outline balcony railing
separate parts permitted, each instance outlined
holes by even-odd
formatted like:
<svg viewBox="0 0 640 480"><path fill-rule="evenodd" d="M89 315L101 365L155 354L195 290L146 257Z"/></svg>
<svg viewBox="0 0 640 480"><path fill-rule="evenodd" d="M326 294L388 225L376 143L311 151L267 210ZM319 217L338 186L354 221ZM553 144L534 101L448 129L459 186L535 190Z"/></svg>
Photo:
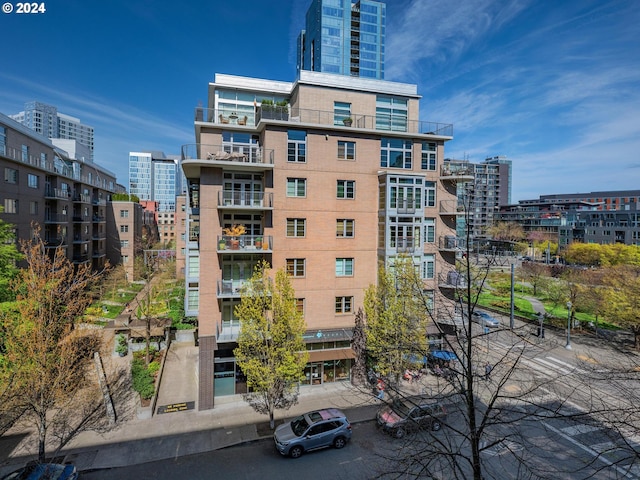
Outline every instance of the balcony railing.
<svg viewBox="0 0 640 480"><path fill-rule="evenodd" d="M441 178L450 178L454 179L463 178L473 179L475 176L475 174L472 166L464 165L450 164L446 164L441 166L440 170L440 174Z"/></svg>
<svg viewBox="0 0 640 480"><path fill-rule="evenodd" d="M397 237L395 244L396 251L399 253L413 253L415 250L415 243L413 237Z"/></svg>
<svg viewBox="0 0 640 480"><path fill-rule="evenodd" d="M353 119L352 128L366 129L381 131L393 131L417 134L427 134L436 136L453 137L453 125L439 122L420 121L408 120L405 116L397 115L360 115L352 112L349 116ZM249 115L246 121L243 114L241 121L245 121L248 126L256 127L261 121L269 121L273 120L291 123L301 123L330 126L345 126L343 119L346 115L338 115L332 111L327 111L273 106L264 107L256 107L254 119ZM220 110L197 107L195 111L195 120L209 123L220 124L226 127L238 125L238 120L230 118L226 113Z"/></svg>
<svg viewBox="0 0 640 480"><path fill-rule="evenodd" d="M440 236L438 239L438 248L441 250L449 250L454 251L461 250L466 248L466 239L450 235Z"/></svg>
<svg viewBox="0 0 640 480"><path fill-rule="evenodd" d="M91 198L89 195L83 194L77 194L77 193L73 195L72 200L73 202L78 203L91 203Z"/></svg>
<svg viewBox="0 0 640 480"><path fill-rule="evenodd" d="M443 273L438 273L438 283L441 288L465 288L467 284L464 276L460 273L452 269L451 271Z"/></svg>
<svg viewBox="0 0 640 480"><path fill-rule="evenodd" d="M45 223L67 223L69 220L69 216L65 214L50 213L45 215Z"/></svg>
<svg viewBox="0 0 640 480"><path fill-rule="evenodd" d="M223 279L217 281L217 297L222 298L239 297L242 288L247 280L243 279Z"/></svg>
<svg viewBox="0 0 640 480"><path fill-rule="evenodd" d="M272 208L273 198L273 194L259 191L220 191L218 197L218 207L251 208L255 208L259 209Z"/></svg>
<svg viewBox="0 0 640 480"><path fill-rule="evenodd" d="M460 215L464 214L464 206L457 200L441 200L439 206L439 213L442 215Z"/></svg>
<svg viewBox="0 0 640 480"><path fill-rule="evenodd" d="M194 159L237 164L273 165L274 161L274 150L257 146L243 145L223 145L201 144L187 144L182 146L182 160L187 160Z"/></svg>
<svg viewBox="0 0 640 480"><path fill-rule="evenodd" d="M49 198L62 199L68 200L71 196L70 192L67 190L60 189L58 188L48 187L46 188L45 189L45 198Z"/></svg>
<svg viewBox="0 0 640 480"><path fill-rule="evenodd" d="M224 235L219 235L217 238L217 251L220 252L229 253L236 251L244 253L251 252L270 252L272 249L272 236L252 235L243 235L235 237Z"/></svg>

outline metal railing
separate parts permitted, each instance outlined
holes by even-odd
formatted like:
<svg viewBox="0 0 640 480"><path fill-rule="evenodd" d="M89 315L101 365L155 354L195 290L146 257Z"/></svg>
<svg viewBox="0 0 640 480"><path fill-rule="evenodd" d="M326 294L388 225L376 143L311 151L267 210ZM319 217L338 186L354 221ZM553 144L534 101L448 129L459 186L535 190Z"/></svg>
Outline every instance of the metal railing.
<svg viewBox="0 0 640 480"><path fill-rule="evenodd" d="M406 116L398 115L361 115L353 113L349 115L339 115L332 111L327 111L275 106L256 106L253 116L249 115L242 115L241 120L248 126L256 127L261 121L279 121L291 123L303 123L320 125L345 127L344 118L352 118L351 128L366 129L380 131L403 132L417 134L425 134L448 137L453 137L453 125L439 122L407 120ZM241 117L231 118L226 111L199 107L195 108L195 120L204 122L230 126L240 125L237 120Z"/></svg>
<svg viewBox="0 0 640 480"><path fill-rule="evenodd" d="M260 191L220 191L218 197L218 207L231 207L262 208L272 208L273 204L273 193L269 192L267 193Z"/></svg>
<svg viewBox="0 0 640 480"><path fill-rule="evenodd" d="M464 206L457 200L441 200L439 203L439 213L444 214L456 215L459 214L464 214Z"/></svg>
<svg viewBox="0 0 640 480"><path fill-rule="evenodd" d="M273 165L274 161L274 150L252 145L223 145L201 144L186 144L181 147L182 156L182 160L198 159L219 162L244 163L260 165Z"/></svg>
<svg viewBox="0 0 640 480"><path fill-rule="evenodd" d="M248 252L271 251L272 247L272 236L254 235L242 235L234 237L226 235L219 235L217 238L217 251L222 252L229 253L229 251L241 251L244 253Z"/></svg>

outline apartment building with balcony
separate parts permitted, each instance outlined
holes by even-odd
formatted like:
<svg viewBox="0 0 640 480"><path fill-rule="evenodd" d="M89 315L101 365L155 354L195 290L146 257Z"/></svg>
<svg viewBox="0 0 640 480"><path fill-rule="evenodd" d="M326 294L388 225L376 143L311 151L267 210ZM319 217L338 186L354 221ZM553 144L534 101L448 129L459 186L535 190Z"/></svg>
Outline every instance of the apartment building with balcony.
<svg viewBox="0 0 640 480"><path fill-rule="evenodd" d="M56 146L48 139L0 113L0 166L4 175L3 187L0 191L0 203L4 208L0 216L5 221L14 225L17 239L30 240L33 236L33 226L37 224L47 248L62 248L68 258L77 264L90 263L96 270L105 267L108 248L106 216L111 195L122 187L118 185L114 174L85 158L78 159ZM82 148L75 146L74 151L81 152Z"/></svg>
<svg viewBox="0 0 640 480"><path fill-rule="evenodd" d="M412 257L437 308L440 295L452 297L457 284L449 272L455 269L455 258L462 242L456 236L456 221L463 213L457 199L458 184L469 180L469 176L443 169L444 143L452 138L454 128L449 124L420 121L419 96L415 85L307 71L301 71L295 83L218 74L210 85L208 106L195 109L196 144L182 146L182 167L188 182L185 211L184 272L186 315L198 317L199 357L199 410L213 408L216 397L246 392L246 382L233 357L240 326L234 313L243 283L250 279L255 266L264 258L276 269L285 269L290 276L308 329L305 337L310 355L305 384L312 385L349 379L353 353L349 345L356 312L363 305L365 288L376 283L379 263L391 267L399 255ZM226 230L240 224L245 232L234 237Z"/></svg>

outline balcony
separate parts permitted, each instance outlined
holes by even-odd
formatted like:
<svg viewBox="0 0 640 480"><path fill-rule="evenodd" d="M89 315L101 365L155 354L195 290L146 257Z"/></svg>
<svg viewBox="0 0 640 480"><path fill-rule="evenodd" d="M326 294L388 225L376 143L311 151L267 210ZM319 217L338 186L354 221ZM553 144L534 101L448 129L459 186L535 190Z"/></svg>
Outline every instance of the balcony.
<svg viewBox="0 0 640 480"><path fill-rule="evenodd" d="M451 271L443 273L438 273L438 286L443 289L452 289L465 288L467 285L465 277L461 274L455 270L451 270Z"/></svg>
<svg viewBox="0 0 640 480"><path fill-rule="evenodd" d="M69 219L68 215L64 214L50 213L45 215L45 223L68 223Z"/></svg>
<svg viewBox="0 0 640 480"><path fill-rule="evenodd" d="M217 281L217 298L239 298L241 290L247 280L243 279L223 279Z"/></svg>
<svg viewBox="0 0 640 480"><path fill-rule="evenodd" d="M219 235L217 238L217 253L272 253L272 236L254 235L242 235L235 237L224 235Z"/></svg>
<svg viewBox="0 0 640 480"><path fill-rule="evenodd" d="M439 208L439 214L442 216L455 216L464 215L464 205L460 203L457 199L453 200L444 200L440 201Z"/></svg>
<svg viewBox="0 0 640 480"><path fill-rule="evenodd" d="M452 235L447 235L438 237L438 246L439 250L444 251L450 251L454 252L466 249L466 239L457 237Z"/></svg>
<svg viewBox="0 0 640 480"><path fill-rule="evenodd" d="M46 236L44 240L45 248L55 248L59 247L67 245L66 244L66 238L64 237Z"/></svg>
<svg viewBox="0 0 640 480"><path fill-rule="evenodd" d="M411 198L409 199L400 199L397 201L396 210L398 214L413 214L421 208L416 207L416 202Z"/></svg>
<svg viewBox="0 0 640 480"><path fill-rule="evenodd" d="M74 194L71 200L75 203L91 203L91 198L89 195L83 194Z"/></svg>
<svg viewBox="0 0 640 480"><path fill-rule="evenodd" d="M80 235L74 235L73 242L73 244L78 244L89 243L90 239L88 236Z"/></svg>
<svg viewBox="0 0 640 480"><path fill-rule="evenodd" d="M60 199L69 200L71 196L70 192L68 190L58 189L60 188L47 187L45 190L45 199Z"/></svg>
<svg viewBox="0 0 640 480"><path fill-rule="evenodd" d="M73 263L75 264L79 264L88 263L89 261L89 256L86 254L82 254L84 255L74 255L72 259Z"/></svg>
<svg viewBox="0 0 640 480"><path fill-rule="evenodd" d="M74 222L78 222L85 223L89 222L89 217L86 215L80 215L74 214L72 218L73 223Z"/></svg>
<svg viewBox="0 0 640 480"><path fill-rule="evenodd" d="M104 199L98 199L94 198L92 201L92 204L96 206L106 206L106 200Z"/></svg>
<svg viewBox="0 0 640 480"><path fill-rule="evenodd" d="M406 253L410 254L414 253L415 249L414 237L397 237L395 243L395 248L397 253Z"/></svg>
<svg viewBox="0 0 640 480"><path fill-rule="evenodd" d="M265 149L259 146L239 145L222 145L200 144L184 144L181 149L182 160L200 160L212 165L233 167L235 169L254 169L257 167L267 167L272 168L274 163L274 150L270 149Z"/></svg>
<svg viewBox="0 0 640 480"><path fill-rule="evenodd" d="M106 222L106 218L105 216L97 215L93 215L92 218L92 222L98 223L102 223Z"/></svg>
<svg viewBox="0 0 640 480"><path fill-rule="evenodd" d="M220 191L218 197L218 207L222 209L225 208L231 208L236 209L240 208L245 209L256 209L258 210L273 209L273 194L260 191Z"/></svg>
<svg viewBox="0 0 640 480"><path fill-rule="evenodd" d="M440 171L440 180L446 180L456 182L462 182L473 181L475 177L474 171L472 166L468 165L446 164L441 166Z"/></svg>
<svg viewBox="0 0 640 480"><path fill-rule="evenodd" d="M393 131L414 134L423 134L449 138L453 138L453 124L425 121L410 121L405 116L382 115L361 115L352 112L350 116L353 120L352 128L380 131ZM345 127L341 116L335 114L335 112L287 107L279 107L270 105L268 109L263 107L257 107L255 111L255 120L251 117L246 121L247 126L255 127L262 121L276 121L290 123L301 123L318 126ZM227 128L238 125L223 112L213 109L197 107L195 111L195 121L224 125Z"/></svg>

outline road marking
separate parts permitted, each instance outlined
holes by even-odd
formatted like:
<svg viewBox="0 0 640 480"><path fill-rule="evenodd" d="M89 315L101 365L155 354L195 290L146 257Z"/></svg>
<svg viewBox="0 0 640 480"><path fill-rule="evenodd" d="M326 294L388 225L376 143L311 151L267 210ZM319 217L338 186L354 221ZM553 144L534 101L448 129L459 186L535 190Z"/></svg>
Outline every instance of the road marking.
<svg viewBox="0 0 640 480"><path fill-rule="evenodd" d="M566 427L561 429L564 433L568 435L573 436L594 431L595 430L601 430L601 427L585 424L578 424L580 425Z"/></svg>
<svg viewBox="0 0 640 480"><path fill-rule="evenodd" d="M551 368L560 372L560 373L567 374L571 374L572 372L573 371L568 370L544 359L538 358L531 359L549 368Z"/></svg>
<svg viewBox="0 0 640 480"><path fill-rule="evenodd" d="M571 364L563 361L554 357L548 356L547 359L559 364L563 365L572 369L572 371L575 371L582 374L587 373L586 371L579 368L574 365Z"/></svg>

